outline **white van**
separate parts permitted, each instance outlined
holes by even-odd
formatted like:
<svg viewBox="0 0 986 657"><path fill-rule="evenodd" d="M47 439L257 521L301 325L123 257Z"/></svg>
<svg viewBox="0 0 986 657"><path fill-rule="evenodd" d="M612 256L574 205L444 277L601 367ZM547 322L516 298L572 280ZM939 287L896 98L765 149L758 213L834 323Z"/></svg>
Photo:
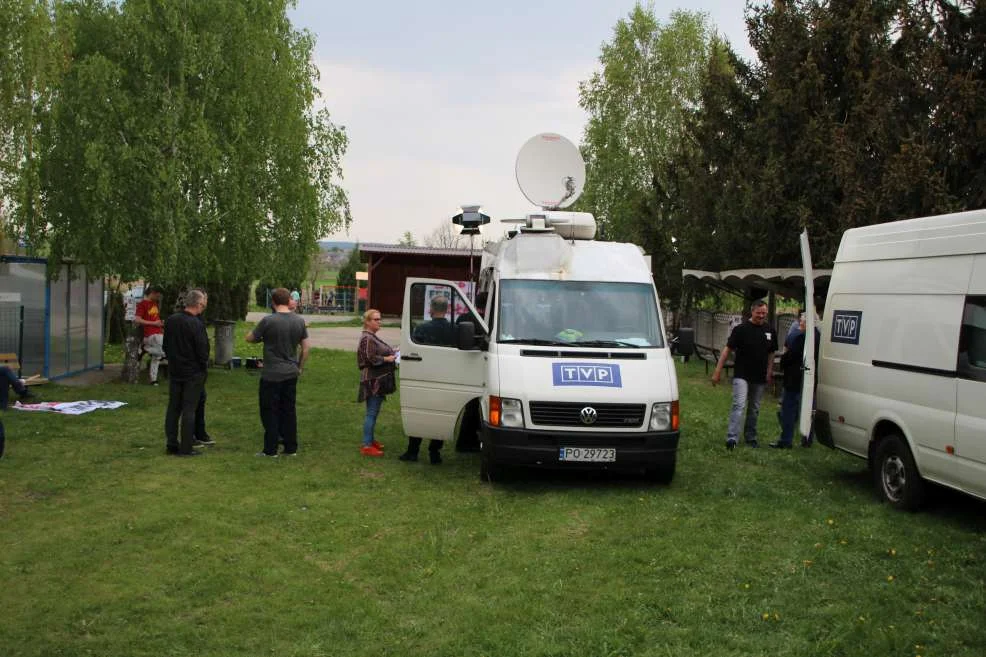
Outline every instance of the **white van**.
<svg viewBox="0 0 986 657"><path fill-rule="evenodd" d="M483 253L477 299L486 299L478 310L455 281L411 278L406 283L402 322L400 393L403 428L408 436L468 441L480 433L482 479L491 481L506 464L563 468L606 468L642 470L659 482L670 482L674 475L679 434L679 404L675 368L666 337L648 260L637 245L594 241L595 221L586 213L547 211L528 216L516 234L487 246ZM435 294L449 298L455 343L429 344L415 338L415 327L428 319L429 301Z"/></svg>
<svg viewBox="0 0 986 657"><path fill-rule="evenodd" d="M878 494L897 507L913 509L921 504L926 479L986 500L986 211L981 210L895 222L848 230L843 236L834 267L825 306L818 369L816 433L820 442L868 460Z"/></svg>

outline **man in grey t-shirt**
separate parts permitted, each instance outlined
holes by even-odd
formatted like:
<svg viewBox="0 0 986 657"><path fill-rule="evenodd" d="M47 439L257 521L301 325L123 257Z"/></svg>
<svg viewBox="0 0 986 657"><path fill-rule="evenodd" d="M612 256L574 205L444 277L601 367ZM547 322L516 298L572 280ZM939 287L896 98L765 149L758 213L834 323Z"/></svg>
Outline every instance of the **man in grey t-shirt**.
<svg viewBox="0 0 986 657"><path fill-rule="evenodd" d="M279 288L273 291L272 298L275 312L263 318L245 338L248 343L264 342L264 365L259 388L259 399L260 413L264 429L264 449L258 456L276 457L279 439L283 441L285 455L294 455L297 451L296 385L309 354L309 338L303 317L290 311L291 294L286 288ZM300 359L296 351L301 346Z"/></svg>

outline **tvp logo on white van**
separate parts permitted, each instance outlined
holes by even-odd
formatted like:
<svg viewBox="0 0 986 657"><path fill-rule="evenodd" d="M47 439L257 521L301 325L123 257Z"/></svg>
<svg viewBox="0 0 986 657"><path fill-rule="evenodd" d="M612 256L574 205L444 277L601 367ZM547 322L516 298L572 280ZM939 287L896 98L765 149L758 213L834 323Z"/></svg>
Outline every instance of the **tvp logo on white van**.
<svg viewBox="0 0 986 657"><path fill-rule="evenodd" d="M616 364L580 363L566 362L562 363L552 363L553 386L589 386L622 388L620 369L620 365Z"/></svg>
<svg viewBox="0 0 986 657"><path fill-rule="evenodd" d="M861 325L862 311L854 311L836 310L833 314L831 337L832 342L857 345L859 344Z"/></svg>

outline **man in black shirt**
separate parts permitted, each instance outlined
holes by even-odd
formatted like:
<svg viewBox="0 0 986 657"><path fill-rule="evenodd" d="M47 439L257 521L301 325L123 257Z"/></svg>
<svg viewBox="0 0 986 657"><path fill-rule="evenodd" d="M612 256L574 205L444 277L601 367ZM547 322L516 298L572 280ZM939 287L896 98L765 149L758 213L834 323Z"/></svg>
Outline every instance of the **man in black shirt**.
<svg viewBox="0 0 986 657"><path fill-rule="evenodd" d="M731 408L727 432L726 448L731 450L737 445L744 409L746 414L743 438L750 447L758 447L757 434L757 424L761 399L768 385L772 383L773 354L777 351L777 337L766 322L767 308L764 300L756 300L751 306L751 318L733 329L723 350L712 377L712 383L717 384L726 361L731 353L735 353L735 360Z"/></svg>
<svg viewBox="0 0 986 657"><path fill-rule="evenodd" d="M183 456L198 455L193 449L193 439L195 431L196 409L204 388L209 355L209 344L205 326L199 317L207 307L207 296L202 290L194 289L186 293L184 311L170 316L165 323L163 348L169 364L169 401L165 420L166 448L168 453ZM181 426L179 443L179 418Z"/></svg>

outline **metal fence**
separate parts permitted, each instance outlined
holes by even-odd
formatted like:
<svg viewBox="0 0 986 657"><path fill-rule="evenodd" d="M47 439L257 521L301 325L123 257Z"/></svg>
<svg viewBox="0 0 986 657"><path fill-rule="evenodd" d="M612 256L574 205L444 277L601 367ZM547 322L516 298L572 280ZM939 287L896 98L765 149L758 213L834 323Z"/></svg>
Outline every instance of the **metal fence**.
<svg viewBox="0 0 986 657"><path fill-rule="evenodd" d="M742 322L742 314L698 310L687 313L682 313L679 319L680 326L694 328L694 343L720 351L725 346L733 327ZM784 313L776 316L775 321L778 338L778 347L782 346L785 337L792 323L796 322L798 318L796 314Z"/></svg>

